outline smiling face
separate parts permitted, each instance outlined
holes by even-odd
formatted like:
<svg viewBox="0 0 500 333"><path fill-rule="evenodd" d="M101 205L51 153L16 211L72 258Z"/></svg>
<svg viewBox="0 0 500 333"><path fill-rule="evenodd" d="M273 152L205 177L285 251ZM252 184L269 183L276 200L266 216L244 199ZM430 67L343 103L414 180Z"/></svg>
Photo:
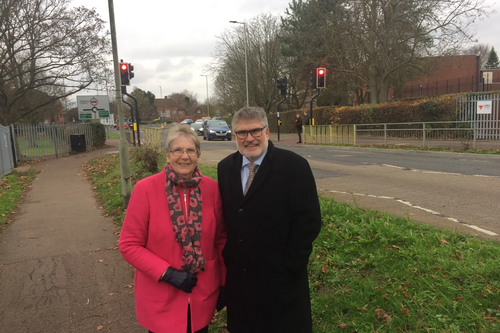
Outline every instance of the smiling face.
<svg viewBox="0 0 500 333"><path fill-rule="evenodd" d="M245 139L239 139L235 134L235 138L239 152L253 162L255 161L267 150L269 137L269 129L267 126L262 132L260 137L254 138L249 132ZM243 121L243 120L235 124L233 133L239 131L245 130L248 131L264 127L263 123L259 120Z"/></svg>
<svg viewBox="0 0 500 333"><path fill-rule="evenodd" d="M198 159L200 154L198 152L193 155L188 155L187 151L192 150L197 151L196 146L194 142L190 137L180 136L171 142L171 151L167 151L167 158L174 171L181 177L184 179L191 179L194 171L197 165ZM171 153L177 150L181 150L182 154L177 156Z"/></svg>

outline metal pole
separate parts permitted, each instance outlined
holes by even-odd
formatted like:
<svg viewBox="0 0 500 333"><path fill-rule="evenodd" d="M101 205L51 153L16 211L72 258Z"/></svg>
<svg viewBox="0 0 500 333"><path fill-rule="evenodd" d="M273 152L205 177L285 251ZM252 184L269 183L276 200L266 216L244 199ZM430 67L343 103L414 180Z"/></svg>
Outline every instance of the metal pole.
<svg viewBox="0 0 500 333"><path fill-rule="evenodd" d="M314 125L313 108L313 104L314 100L318 97L321 91L321 89L317 89L317 93L311 98L310 103L310 117L311 121L310 125L314 126L315 124Z"/></svg>
<svg viewBox="0 0 500 333"><path fill-rule="evenodd" d="M208 85L208 75L201 74L200 76L205 76L206 78L206 83L207 99L207 116L210 117L210 104L209 100Z"/></svg>
<svg viewBox="0 0 500 333"><path fill-rule="evenodd" d="M120 73L118 58L118 52L115 23L113 0L108 0L110 23L111 38L112 42L113 60L115 76L116 101L116 105L119 117L119 123L121 123L120 130L120 134L119 151L122 182L122 193L124 208L127 208L130 198L132 190L131 181L131 177L129 157L128 144L125 138L123 109L121 101L122 97L120 87L121 86Z"/></svg>
<svg viewBox="0 0 500 333"><path fill-rule="evenodd" d="M248 79L248 72L247 53L248 53L247 49L248 45L247 34L247 27L246 22L230 21L228 22L230 23L234 23L243 24L244 26L244 38L245 62L245 69L246 89L246 105L248 108L249 104L249 98Z"/></svg>
<svg viewBox="0 0 500 333"><path fill-rule="evenodd" d="M247 26L245 21L244 23L243 22L244 26L245 46L245 67L246 85L246 106L249 107L249 95L248 78L248 74L247 55L247 46L248 42L247 37Z"/></svg>
<svg viewBox="0 0 500 333"><path fill-rule="evenodd" d="M125 90L124 94L134 100L135 108L135 122L133 122L134 126L133 130L135 131L136 129L135 127L137 127L137 135L138 144L139 148L141 146L140 139L140 123L138 105L137 99L132 95L128 94Z"/></svg>
<svg viewBox="0 0 500 333"><path fill-rule="evenodd" d="M163 115L164 111L163 104L163 99L162 90L161 86L159 86L160 90L161 104L161 112ZM161 114L160 117L161 119Z"/></svg>
<svg viewBox="0 0 500 333"><path fill-rule="evenodd" d="M134 124L135 123L133 110L133 106L124 99L122 94L122 102L129 106L131 115L132 124ZM134 147L136 146L135 137L135 132L133 128L131 129L132 135L132 140ZM127 95L126 90L126 86L122 86L122 93L125 95ZM124 124L122 124L122 127L124 127ZM129 129L130 131L130 126Z"/></svg>

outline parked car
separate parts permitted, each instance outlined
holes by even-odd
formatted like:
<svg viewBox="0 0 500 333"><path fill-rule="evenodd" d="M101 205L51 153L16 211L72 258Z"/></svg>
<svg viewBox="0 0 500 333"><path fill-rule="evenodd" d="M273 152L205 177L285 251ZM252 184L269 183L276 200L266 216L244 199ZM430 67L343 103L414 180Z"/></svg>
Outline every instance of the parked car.
<svg viewBox="0 0 500 333"><path fill-rule="evenodd" d="M204 123L203 130L203 140L213 140L217 139L226 140L226 139L230 141L232 137L232 132L225 120L210 120L206 119Z"/></svg>
<svg viewBox="0 0 500 333"><path fill-rule="evenodd" d="M190 124L194 122L192 119L186 119L182 121L181 124Z"/></svg>
<svg viewBox="0 0 500 333"><path fill-rule="evenodd" d="M202 124L203 123L203 119L198 119L194 122L197 123Z"/></svg>
<svg viewBox="0 0 500 333"><path fill-rule="evenodd" d="M191 123L191 125L190 125L193 131L199 136L203 135L203 128L201 123L198 123L194 122L196 123Z"/></svg>

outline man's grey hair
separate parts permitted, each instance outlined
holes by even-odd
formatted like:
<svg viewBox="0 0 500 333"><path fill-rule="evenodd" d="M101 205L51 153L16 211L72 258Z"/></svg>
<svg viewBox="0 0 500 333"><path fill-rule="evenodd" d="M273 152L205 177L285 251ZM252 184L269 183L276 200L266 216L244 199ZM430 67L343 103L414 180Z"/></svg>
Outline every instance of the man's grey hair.
<svg viewBox="0 0 500 333"><path fill-rule="evenodd" d="M262 108L258 107L245 107L237 111L232 120L232 125L233 131L236 124L241 121L247 122L256 120L261 121L264 127L268 127L268 123L267 116L265 112Z"/></svg>
<svg viewBox="0 0 500 333"><path fill-rule="evenodd" d="M195 145L198 156L200 156L201 152L201 148L200 143L196 134L195 131L192 130L190 125L182 124L174 124L169 130L169 131L166 143L166 151L169 152L173 149L172 145L174 140L182 136L192 139Z"/></svg>

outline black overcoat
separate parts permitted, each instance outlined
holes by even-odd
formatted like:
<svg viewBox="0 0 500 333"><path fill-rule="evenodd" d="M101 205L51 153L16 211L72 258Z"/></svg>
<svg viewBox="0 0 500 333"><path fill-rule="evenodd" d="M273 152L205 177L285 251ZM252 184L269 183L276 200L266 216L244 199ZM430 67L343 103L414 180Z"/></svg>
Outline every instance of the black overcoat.
<svg viewBox="0 0 500 333"><path fill-rule="evenodd" d="M227 232L227 242L223 252L224 260L227 268L226 289L228 316L228 330L232 333L312 333L310 297L307 270L307 266L313 243L321 228L321 216L319 202L314 177L307 161L293 152L275 147L270 140L268 151L247 193L244 197L241 182L242 155L238 152L230 155L218 164L218 177Z"/></svg>

